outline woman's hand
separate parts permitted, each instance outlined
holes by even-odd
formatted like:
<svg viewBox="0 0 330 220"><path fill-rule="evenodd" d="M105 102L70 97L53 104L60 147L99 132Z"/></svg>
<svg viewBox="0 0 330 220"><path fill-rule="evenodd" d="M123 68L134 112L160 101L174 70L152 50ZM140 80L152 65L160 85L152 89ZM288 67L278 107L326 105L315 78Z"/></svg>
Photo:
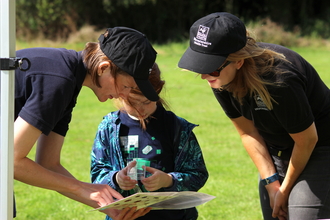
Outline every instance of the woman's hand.
<svg viewBox="0 0 330 220"><path fill-rule="evenodd" d="M272 215L275 219L276 216L279 220L286 220L288 216L288 195L284 194L281 190L280 188L276 193L275 196L274 200L273 213Z"/></svg>
<svg viewBox="0 0 330 220"><path fill-rule="evenodd" d="M145 167L146 171L151 173L153 175L149 177L142 180L141 181L146 189L149 191L155 191L159 189L164 187L165 188L172 186L173 182L172 176L171 175L157 169L150 167Z"/></svg>
<svg viewBox="0 0 330 220"><path fill-rule="evenodd" d="M95 205L91 204L89 204L93 207L99 207L107 205L113 202L115 198L119 200L124 198L121 194L112 188L108 185L104 184L94 184L90 183L80 182L80 187L78 191L79 192L72 192L75 194L80 198L84 198L88 200L94 201ZM78 200L79 202L79 199L75 199Z"/></svg>
<svg viewBox="0 0 330 220"><path fill-rule="evenodd" d="M137 210L136 211L136 207L130 208L128 207L122 210L112 209L106 209L102 211L104 213L111 217L114 220L133 220L139 217L143 216L148 213L151 209L150 207L144 208Z"/></svg>
<svg viewBox="0 0 330 220"><path fill-rule="evenodd" d="M279 220L286 220L287 218L287 197L285 200L285 197L281 196L282 194L280 191L280 182L278 181L274 181L276 182L270 183L271 184L265 186L268 192L268 193L270 200L270 206L273 210L273 218L279 218Z"/></svg>

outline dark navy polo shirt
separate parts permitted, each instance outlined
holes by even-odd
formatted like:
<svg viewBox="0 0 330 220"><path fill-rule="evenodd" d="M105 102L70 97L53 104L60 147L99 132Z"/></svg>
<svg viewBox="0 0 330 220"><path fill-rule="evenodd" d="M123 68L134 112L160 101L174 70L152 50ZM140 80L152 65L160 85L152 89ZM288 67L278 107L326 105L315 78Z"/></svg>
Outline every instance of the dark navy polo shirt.
<svg viewBox="0 0 330 220"><path fill-rule="evenodd" d="M41 131L46 135L53 131L65 137L71 118L72 111L86 75L86 69L82 61L81 52L77 52L73 50L69 50L62 48L30 48L17 51L16 56L29 59L31 63L31 68L27 71L16 70L15 79L15 119L19 116L32 125Z"/></svg>

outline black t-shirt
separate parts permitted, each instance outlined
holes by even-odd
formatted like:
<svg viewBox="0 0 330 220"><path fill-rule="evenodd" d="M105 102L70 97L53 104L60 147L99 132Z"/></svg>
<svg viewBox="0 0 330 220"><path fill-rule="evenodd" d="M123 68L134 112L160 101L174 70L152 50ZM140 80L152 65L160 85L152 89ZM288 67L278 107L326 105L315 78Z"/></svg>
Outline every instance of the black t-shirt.
<svg viewBox="0 0 330 220"><path fill-rule="evenodd" d="M272 73L263 76L265 80L272 81L279 81L279 78L282 82L279 86L269 85L266 86L272 97L277 103L273 103L273 110L268 110L262 100L258 95L244 97L242 106L233 98L232 94L226 91L221 91L213 89L215 96L229 118L235 118L243 116L252 121L268 145L281 149L292 148L294 143L288 133L297 133L303 131L309 127L314 121L317 129L319 139L316 146L330 146L330 92L327 86L323 83L315 69L305 60L298 54L293 51L281 46L272 44L260 43L259 47L267 48L283 54L291 62L278 62L280 68L285 70L286 72L279 76Z"/></svg>
<svg viewBox="0 0 330 220"><path fill-rule="evenodd" d="M70 123L72 110L76 103L77 97L81 89L86 73L86 69L82 61L81 52L59 48L31 48L17 51L17 57L28 58L31 63L31 68L25 72L17 69L15 76L15 119L19 116L32 125L40 130L47 135L53 131L65 137L68 128L68 124Z"/></svg>
<svg viewBox="0 0 330 220"><path fill-rule="evenodd" d="M141 158L148 159L151 167L161 170L166 173L173 172L174 168L176 154L176 150L174 148L174 143L170 140L174 140L174 129L168 129L165 125L171 123L173 124L177 117L171 112L166 111L163 107L158 106L156 110L151 117L146 130L142 129L139 121L133 119L127 114L119 114L122 123L120 131L120 136L121 138L125 137L129 138L130 146L134 146L135 150L130 152L130 153L127 157L129 163L133 158Z"/></svg>
<svg viewBox="0 0 330 220"><path fill-rule="evenodd" d="M127 155L126 153L125 146L121 146L123 154L126 158L124 159L130 159L135 157L147 159L150 163L151 167L161 170L166 173L174 172L175 160L178 148L177 150L173 142L175 134L174 128L176 123L177 117L171 112L166 110L159 105L151 117L146 130L141 129L140 122L131 118L128 114L120 114L119 116L121 120L120 135L121 138L125 137L129 138L128 142L131 149ZM150 220L158 219L161 220L170 219L174 220L179 219L197 219L197 212L196 208L188 208L190 209L174 210L154 210L137 219ZM139 187L143 188L142 183Z"/></svg>

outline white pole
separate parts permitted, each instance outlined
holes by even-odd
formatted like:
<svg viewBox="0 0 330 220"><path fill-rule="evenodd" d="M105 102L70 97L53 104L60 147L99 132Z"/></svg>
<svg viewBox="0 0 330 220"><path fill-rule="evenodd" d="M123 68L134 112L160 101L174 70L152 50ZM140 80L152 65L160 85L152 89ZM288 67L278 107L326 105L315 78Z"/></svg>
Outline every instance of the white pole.
<svg viewBox="0 0 330 220"><path fill-rule="evenodd" d="M13 136L14 124L13 126L14 118L14 70L0 70L1 95L0 130L0 220L9 220L13 219ZM15 25L16 5L14 0L1 0L0 13L0 58L16 57L15 46L16 40Z"/></svg>

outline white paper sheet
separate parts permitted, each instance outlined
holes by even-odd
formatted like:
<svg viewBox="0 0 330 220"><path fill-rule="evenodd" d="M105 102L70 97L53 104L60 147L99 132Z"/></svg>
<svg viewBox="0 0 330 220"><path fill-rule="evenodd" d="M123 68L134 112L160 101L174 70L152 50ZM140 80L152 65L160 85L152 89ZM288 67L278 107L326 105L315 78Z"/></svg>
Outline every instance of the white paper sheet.
<svg viewBox="0 0 330 220"><path fill-rule="evenodd" d="M103 210L109 208L117 209L121 210L127 207L135 207L135 206L139 209L147 207L153 207L153 209L184 209L194 207L205 203L215 198L216 197L204 193L189 191L183 191L181 192L153 192L137 193L121 200L116 201L108 205L92 210L91 211L99 210Z"/></svg>

